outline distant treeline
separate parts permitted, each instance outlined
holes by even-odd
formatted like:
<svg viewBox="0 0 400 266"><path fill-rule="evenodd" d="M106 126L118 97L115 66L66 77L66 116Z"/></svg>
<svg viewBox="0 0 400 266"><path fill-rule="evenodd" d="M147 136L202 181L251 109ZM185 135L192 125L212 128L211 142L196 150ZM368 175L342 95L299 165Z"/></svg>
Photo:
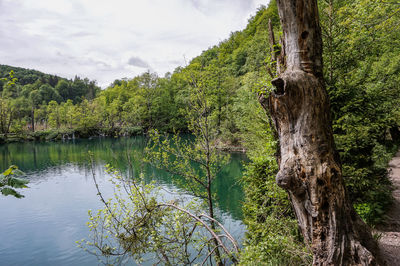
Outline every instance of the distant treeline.
<svg viewBox="0 0 400 266"><path fill-rule="evenodd" d="M17 67L15 67L4 65L0 65L0 78L10 78L10 73L12 72L15 79L15 86L5 86L8 82L0 79L0 90L2 93L2 97L16 98L22 96L25 98L32 98L36 105L49 102L53 100L59 103L71 100L75 103L79 103L84 99L94 99L100 90L95 81L91 81L86 78L83 79L77 76L73 80L69 80L55 75L46 74L39 71Z"/></svg>

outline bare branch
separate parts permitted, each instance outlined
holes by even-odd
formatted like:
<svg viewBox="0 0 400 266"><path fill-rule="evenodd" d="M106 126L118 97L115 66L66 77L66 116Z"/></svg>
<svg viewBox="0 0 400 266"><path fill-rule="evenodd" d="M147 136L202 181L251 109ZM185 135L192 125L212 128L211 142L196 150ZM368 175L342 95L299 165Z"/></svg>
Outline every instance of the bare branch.
<svg viewBox="0 0 400 266"><path fill-rule="evenodd" d="M202 220L202 219L188 211L188 210L182 208L176 205L167 203L163 203L165 204L161 204L158 206L164 206L174 208L181 211L185 213L192 218L203 225L205 229L209 232L222 248L225 252L231 259L235 264L237 261L237 260L224 244L220 238L214 231L211 227L209 227L207 223Z"/></svg>

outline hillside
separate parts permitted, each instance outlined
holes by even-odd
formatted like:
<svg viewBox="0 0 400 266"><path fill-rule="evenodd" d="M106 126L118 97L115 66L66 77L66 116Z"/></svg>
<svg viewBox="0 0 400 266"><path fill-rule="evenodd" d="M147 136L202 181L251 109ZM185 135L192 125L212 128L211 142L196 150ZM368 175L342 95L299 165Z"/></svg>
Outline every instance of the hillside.
<svg viewBox="0 0 400 266"><path fill-rule="evenodd" d="M90 81L87 78L83 79L77 76L72 80L53 75L48 74L35 70L5 65L0 65L0 91L3 98L15 98L29 99L34 102L35 105L46 103L46 104L53 100L59 103L71 100L76 103L82 101L82 99L93 99L100 90L94 81ZM15 81L12 86L7 86L7 81L1 80L1 79L10 79L15 78ZM12 78L10 77L10 73L12 73Z"/></svg>
<svg viewBox="0 0 400 266"><path fill-rule="evenodd" d="M45 84L49 84L50 86L55 87L57 84L59 80L63 80L67 81L67 79L59 77L59 76L47 74L36 70L17 67L5 65L0 65L0 78L6 78L8 77L10 72L13 71L15 75L13 76L17 78L17 84L22 85L32 84L39 80L40 81ZM1 88L3 84L1 82L0 88Z"/></svg>

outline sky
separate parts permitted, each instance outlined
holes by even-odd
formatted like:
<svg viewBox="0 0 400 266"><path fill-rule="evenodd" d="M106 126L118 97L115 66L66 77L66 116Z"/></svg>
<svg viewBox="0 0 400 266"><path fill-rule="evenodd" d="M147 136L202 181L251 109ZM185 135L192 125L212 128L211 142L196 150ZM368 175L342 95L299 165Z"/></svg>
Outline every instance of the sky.
<svg viewBox="0 0 400 266"><path fill-rule="evenodd" d="M116 79L131 78L148 70L155 72L162 76L167 72L172 72L176 67L186 65L191 59L207 49L229 37L230 33L244 28L249 18L256 13L257 8L262 4L267 5L268 0L0 0L0 64L29 68L72 79L75 75L95 80L103 89Z"/></svg>

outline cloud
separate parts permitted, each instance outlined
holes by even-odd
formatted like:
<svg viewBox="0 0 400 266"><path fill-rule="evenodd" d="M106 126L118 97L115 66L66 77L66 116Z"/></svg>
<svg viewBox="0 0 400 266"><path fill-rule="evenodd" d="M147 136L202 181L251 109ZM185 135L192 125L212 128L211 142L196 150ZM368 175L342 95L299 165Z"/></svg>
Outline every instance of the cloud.
<svg viewBox="0 0 400 266"><path fill-rule="evenodd" d="M69 34L69 37L73 38L76 37L87 37L92 36L95 34L93 33L82 31L79 31Z"/></svg>
<svg viewBox="0 0 400 266"><path fill-rule="evenodd" d="M228 10L229 12L242 13L248 14L249 10L254 10L262 4L266 5L268 1L260 0L189 0L192 5L198 10L206 14L219 13L217 12Z"/></svg>
<svg viewBox="0 0 400 266"><path fill-rule="evenodd" d="M150 68L149 64L139 57L132 56L128 61L128 64L134 66L141 68L151 69L151 66Z"/></svg>
<svg viewBox="0 0 400 266"><path fill-rule="evenodd" d="M267 1L255 0L135 0L115 0L111 1L101 0L0 0L0 63L36 69L44 72L72 78L75 74L97 80L101 86L106 86L116 79L123 77L133 77L143 72L146 68L155 71L160 75L172 71L185 62L184 57L188 60L198 55L204 50L218 43L228 37L230 33L244 28L250 16L254 15L258 6Z"/></svg>

